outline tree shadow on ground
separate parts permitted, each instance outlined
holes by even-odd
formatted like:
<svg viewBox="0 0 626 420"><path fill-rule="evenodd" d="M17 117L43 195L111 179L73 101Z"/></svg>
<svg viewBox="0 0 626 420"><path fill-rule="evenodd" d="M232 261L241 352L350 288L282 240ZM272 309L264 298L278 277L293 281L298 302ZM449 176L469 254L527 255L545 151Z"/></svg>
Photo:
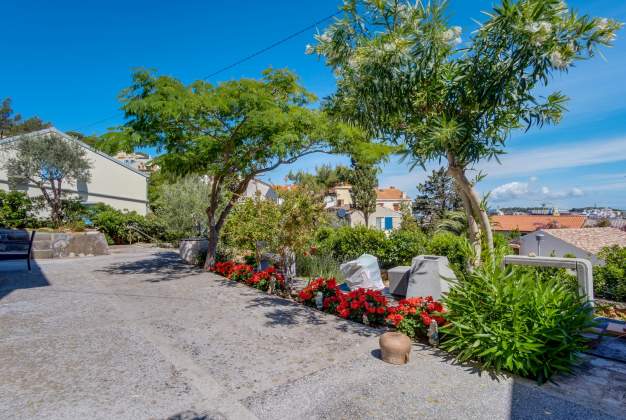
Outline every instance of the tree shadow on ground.
<svg viewBox="0 0 626 420"><path fill-rule="evenodd" d="M97 271L115 275L147 275L151 276L143 281L152 282L170 281L205 272L202 268L184 263L180 258L179 254L175 252L159 252L146 258L134 261L113 264Z"/></svg>
<svg viewBox="0 0 626 420"><path fill-rule="evenodd" d="M166 418L165 420L225 420L228 418L220 412L199 412L188 410L173 415Z"/></svg>
<svg viewBox="0 0 626 420"><path fill-rule="evenodd" d="M501 379L508 378L510 375L503 373L498 374L493 371L482 369L478 364L471 362L461 362L456 359L454 354L445 351L439 348L431 346L427 341L422 342L418 341L414 341L412 346L421 352L426 352L440 359L442 363L450 364L461 367L468 373L480 376L484 374L488 375L492 379L498 381Z"/></svg>
<svg viewBox="0 0 626 420"><path fill-rule="evenodd" d="M0 262L0 300L12 292L19 289L27 289L50 286L50 284L40 267L35 260L31 260L32 272L27 270L25 261L20 260L18 261L4 261Z"/></svg>
<svg viewBox="0 0 626 420"><path fill-rule="evenodd" d="M282 326L294 326L303 324L318 325L328 324L325 319L313 310L299 303L277 296L259 293L259 296L255 297L246 307L247 309L252 308L269 308L269 311L264 312L264 316L269 320L264 324L269 327Z"/></svg>

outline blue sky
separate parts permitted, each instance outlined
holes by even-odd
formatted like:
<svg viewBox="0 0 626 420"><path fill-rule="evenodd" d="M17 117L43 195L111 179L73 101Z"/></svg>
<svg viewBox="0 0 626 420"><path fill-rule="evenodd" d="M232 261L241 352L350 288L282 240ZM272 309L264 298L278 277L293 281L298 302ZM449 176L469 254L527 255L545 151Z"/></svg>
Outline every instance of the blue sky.
<svg viewBox="0 0 626 420"><path fill-rule="evenodd" d="M55 124L60 130L77 130L89 133L104 133L107 128L122 122L116 94L129 83L131 70L136 67L152 68L190 83L336 11L340 0L291 1L275 0L270 2L246 1L197 1L113 0L104 2L86 1L34 1L20 0L3 3L4 60L0 70L0 97L12 97L15 110L26 116L36 115ZM560 125L513 135L501 164L486 162L480 166L489 176L477 187L483 194L492 190L491 205L496 206L546 204L563 208L590 205L626 207L626 32L622 29L614 48L603 51L606 61L597 56L593 61L579 63L569 74L553 79L550 89L561 90L570 97L569 112ZM304 47L312 38L313 30L213 78L211 82L242 77L257 77L265 67L288 67L299 74L304 85L320 97L330 94L335 87L332 73L316 58L304 55ZM421 169L409 173L407 165L393 159L382 168L380 186L396 186L414 197L416 184L426 177ZM492 1L450 0L451 24L463 26L465 37L476 27L471 18L482 19L480 11L491 9ZM612 0L576 1L567 2L580 12L626 21L626 2ZM292 168L311 169L324 162L345 163L346 159L324 156L311 156L295 164L270 173L266 178L275 183L283 183L285 174Z"/></svg>

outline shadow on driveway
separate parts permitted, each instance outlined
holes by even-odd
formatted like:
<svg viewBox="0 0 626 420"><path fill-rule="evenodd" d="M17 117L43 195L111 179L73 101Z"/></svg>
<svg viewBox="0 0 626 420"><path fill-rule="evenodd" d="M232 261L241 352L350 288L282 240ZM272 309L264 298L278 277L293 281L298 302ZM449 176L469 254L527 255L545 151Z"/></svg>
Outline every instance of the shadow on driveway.
<svg viewBox="0 0 626 420"><path fill-rule="evenodd" d="M113 264L97 271L113 275L150 275L150 278L143 281L150 282L156 282L177 280L188 276L205 272L202 268L184 263L180 258L179 254L174 252L159 252L147 258L129 262Z"/></svg>
<svg viewBox="0 0 626 420"><path fill-rule="evenodd" d="M4 261L0 262L0 300L15 290L35 288L49 286L50 284L46 277L42 272L36 260L31 260L32 272L27 270L26 262L21 260L15 261Z"/></svg>

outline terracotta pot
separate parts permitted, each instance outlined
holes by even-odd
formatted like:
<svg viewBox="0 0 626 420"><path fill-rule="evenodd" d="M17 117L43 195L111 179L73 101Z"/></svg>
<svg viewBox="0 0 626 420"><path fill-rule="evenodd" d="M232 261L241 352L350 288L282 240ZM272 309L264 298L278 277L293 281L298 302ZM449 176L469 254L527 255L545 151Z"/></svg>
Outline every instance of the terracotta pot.
<svg viewBox="0 0 626 420"><path fill-rule="evenodd" d="M406 364L409 360L411 348L411 341L409 337L404 334L397 332L387 332L382 335L379 340L380 350L381 348L381 357L383 361L393 364Z"/></svg>

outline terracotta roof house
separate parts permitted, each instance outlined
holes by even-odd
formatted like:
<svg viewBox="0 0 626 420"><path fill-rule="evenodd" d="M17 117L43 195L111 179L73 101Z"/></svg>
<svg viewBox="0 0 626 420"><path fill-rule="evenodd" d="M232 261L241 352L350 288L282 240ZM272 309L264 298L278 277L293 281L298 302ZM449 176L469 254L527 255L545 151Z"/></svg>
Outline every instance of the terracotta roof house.
<svg viewBox="0 0 626 420"><path fill-rule="evenodd" d="M526 255L533 253L540 256L556 256L561 257L567 254L572 254L579 258L584 258L588 259L595 264L603 263L597 258L597 254L605 247L617 245L617 246L626 247L626 232L610 227L598 228L545 229L533 232L520 238L520 255Z"/></svg>
<svg viewBox="0 0 626 420"><path fill-rule="evenodd" d="M491 217L491 223L494 231L505 232L519 231L521 233L528 233L540 229L559 228L582 228L585 224L586 216L579 215L496 215Z"/></svg>
<svg viewBox="0 0 626 420"><path fill-rule="evenodd" d="M388 188L378 188L376 192L377 192L377 205L379 205L391 209L395 211L399 211L403 205L410 205L412 200L408 197L406 193L392 186Z"/></svg>

